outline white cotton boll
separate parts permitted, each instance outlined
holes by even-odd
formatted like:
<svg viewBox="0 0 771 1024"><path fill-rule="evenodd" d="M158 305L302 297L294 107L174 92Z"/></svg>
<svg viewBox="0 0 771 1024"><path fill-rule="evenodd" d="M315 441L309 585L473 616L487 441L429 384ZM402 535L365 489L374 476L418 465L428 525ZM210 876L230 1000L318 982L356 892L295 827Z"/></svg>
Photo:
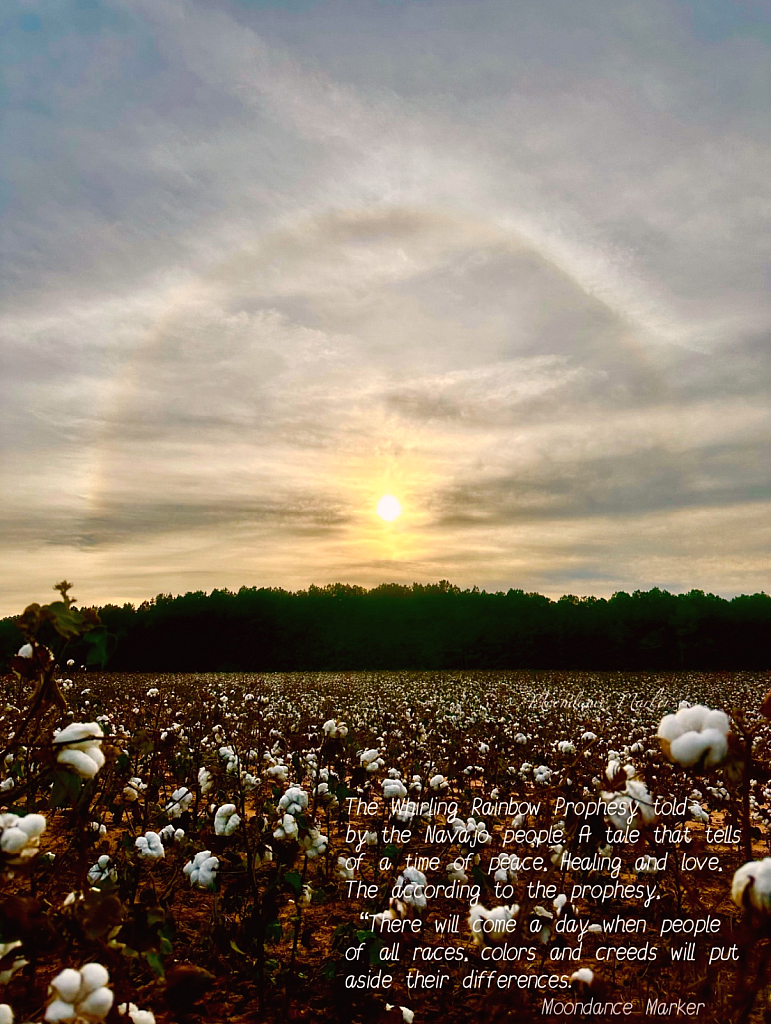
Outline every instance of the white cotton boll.
<svg viewBox="0 0 771 1024"><path fill-rule="evenodd" d="M28 841L28 836L20 829L16 827L6 827L0 835L0 849L5 853L13 855L21 851L26 845Z"/></svg>
<svg viewBox="0 0 771 1024"><path fill-rule="evenodd" d="M355 876L355 869L347 866L347 857L339 856L336 864L335 873L337 877L344 881L352 880Z"/></svg>
<svg viewBox="0 0 771 1024"><path fill-rule="evenodd" d="M90 993L75 1005L79 1016L85 1017L86 1019L103 1020L111 1009L114 997L113 992L109 989L105 987L99 987Z"/></svg>
<svg viewBox="0 0 771 1024"><path fill-rule="evenodd" d="M730 721L726 713L720 710L712 710L702 705L682 707L675 715L666 715L659 725L658 736L662 742L662 748L670 760L685 767L692 767L703 758L705 767L716 767L726 758L728 751L727 737L730 730Z"/></svg>
<svg viewBox="0 0 771 1024"><path fill-rule="evenodd" d="M771 913L771 856L760 861L747 862L735 872L732 884L732 899L737 906L744 907L746 898L754 908L765 914Z"/></svg>
<svg viewBox="0 0 771 1024"><path fill-rule="evenodd" d="M105 854L100 856L95 864L89 869L87 877L89 882L94 885L107 880L117 881L117 873L111 864L111 859L109 855Z"/></svg>
<svg viewBox="0 0 771 1024"><path fill-rule="evenodd" d="M661 721L658 726L657 735L659 738L668 740L670 742L680 736L683 731L679 722L677 714L667 714Z"/></svg>
<svg viewBox="0 0 771 1024"><path fill-rule="evenodd" d="M213 888L216 881L216 873L219 867L219 859L211 855L211 851L205 850L196 854L194 860L184 866L184 873L188 875L192 886L196 886L200 888Z"/></svg>
<svg viewBox="0 0 771 1024"><path fill-rule="evenodd" d="M459 865L454 862L450 862L446 867L447 876L450 881L457 880L463 883L468 882L468 877L464 869L462 864ZM501 881L507 881L506 872L503 871L504 878L498 880L496 874L496 880Z"/></svg>
<svg viewBox="0 0 771 1024"><path fill-rule="evenodd" d="M197 779L198 777L198 782L199 790L202 795L206 795L211 789L213 785L213 781L211 773L204 767L199 769Z"/></svg>
<svg viewBox="0 0 771 1024"><path fill-rule="evenodd" d="M80 968L80 974L83 993L91 993L97 989L107 985L109 981L109 973L105 967L98 963L89 963Z"/></svg>
<svg viewBox="0 0 771 1024"><path fill-rule="evenodd" d="M707 715L705 715L702 726L702 732L714 729L726 736L730 730L730 720L727 714L721 710L716 709L714 710L709 710Z"/></svg>
<svg viewBox="0 0 771 1024"><path fill-rule="evenodd" d="M63 1002L74 1004L81 987L82 981L81 974L76 970L72 968L66 968L57 975L51 982L49 988L49 992L53 991Z"/></svg>
<svg viewBox="0 0 771 1024"><path fill-rule="evenodd" d="M399 1008L402 1014L403 1021L407 1024L413 1024L414 1018L414 1011L404 1006L400 1006Z"/></svg>
<svg viewBox="0 0 771 1024"><path fill-rule="evenodd" d="M657 816L654 809L655 804L643 780L635 778L629 778L626 783L625 789L627 794L634 800L638 802L638 814L646 825L651 824L656 820Z"/></svg>
<svg viewBox="0 0 771 1024"><path fill-rule="evenodd" d="M692 767L700 760L709 744L702 733L691 731L683 734L672 741L670 748L670 755L673 760L684 767Z"/></svg>
<svg viewBox="0 0 771 1024"><path fill-rule="evenodd" d="M279 802L278 809L291 815L304 813L308 805L308 794L300 787L290 787L284 794Z"/></svg>
<svg viewBox="0 0 771 1024"><path fill-rule="evenodd" d="M133 1003L122 1003L118 1008L118 1012L122 1015L127 1015L133 1024L155 1024L155 1018L153 1013L148 1010L141 1010Z"/></svg>
<svg viewBox="0 0 771 1024"><path fill-rule="evenodd" d="M27 814L18 820L16 827L26 833L27 837L31 839L38 838L46 828L47 823L45 817L40 814Z"/></svg>
<svg viewBox="0 0 771 1024"><path fill-rule="evenodd" d="M101 728L97 722L81 723L77 723L73 722L54 735L54 745L77 743L95 739L102 740L104 735Z"/></svg>
<svg viewBox="0 0 771 1024"><path fill-rule="evenodd" d="M18 651L16 656L23 658L31 658L33 655L33 650L31 642L26 644L22 645Z"/></svg>
<svg viewBox="0 0 771 1024"><path fill-rule="evenodd" d="M709 813L703 809L699 803L692 803L688 809L692 819L701 823L708 824L710 820Z"/></svg>
<svg viewBox="0 0 771 1024"><path fill-rule="evenodd" d="M383 794L385 799L400 799L407 796L407 790L401 781L394 779L386 779L382 781Z"/></svg>
<svg viewBox="0 0 771 1024"><path fill-rule="evenodd" d="M509 922L515 918L519 911L519 906L515 904L510 906L504 905L487 910L482 904L478 903L471 907L468 920L475 945L482 946L491 942L505 942L510 934L509 927Z"/></svg>
<svg viewBox="0 0 771 1024"><path fill-rule="evenodd" d="M60 999L55 999L48 1004L44 1015L44 1019L52 1024L61 1021L74 1021L76 1016L76 1011L73 1004L65 1002Z"/></svg>
<svg viewBox="0 0 771 1024"><path fill-rule="evenodd" d="M236 808L234 804L224 804L216 812L214 824L215 830L215 834L223 836L229 836L233 834L241 823L241 819L236 812Z"/></svg>
<svg viewBox="0 0 771 1024"><path fill-rule="evenodd" d="M0 1024L13 1024L14 1017L13 1012L9 1004L3 1003L0 1006Z"/></svg>
<svg viewBox="0 0 771 1024"><path fill-rule="evenodd" d="M683 731L701 731L704 727L704 720L711 710L703 705L697 704L679 711L678 715Z"/></svg>
<svg viewBox="0 0 771 1024"><path fill-rule="evenodd" d="M585 967L577 970L571 974L569 979L571 983L575 981L589 986L593 983L594 977L594 972L589 968Z"/></svg>
<svg viewBox="0 0 771 1024"><path fill-rule="evenodd" d="M449 782L442 774L437 774L429 779L429 784L430 788L436 791L440 791L449 788Z"/></svg>
<svg viewBox="0 0 771 1024"><path fill-rule="evenodd" d="M137 837L135 844L138 854L141 859L154 860L165 858L165 852L160 835L153 831L149 831L143 836Z"/></svg>
<svg viewBox="0 0 771 1024"><path fill-rule="evenodd" d="M64 749L57 757L57 762L71 768L76 774L83 778L90 779L95 777L100 767L94 758L84 751L73 749Z"/></svg>
<svg viewBox="0 0 771 1024"><path fill-rule="evenodd" d="M708 752L705 758L705 767L714 767L722 763L726 756L728 751L728 747L727 736L723 733L716 729L706 729L700 734L707 745L705 748Z"/></svg>
<svg viewBox="0 0 771 1024"><path fill-rule="evenodd" d="M173 819L179 817L189 809L193 801L193 795L187 787L181 787L173 791L170 799L165 808L168 816Z"/></svg>
<svg viewBox="0 0 771 1024"><path fill-rule="evenodd" d="M156 1020L154 1014L148 1010L137 1010L130 1013L130 1018L133 1024L156 1024Z"/></svg>

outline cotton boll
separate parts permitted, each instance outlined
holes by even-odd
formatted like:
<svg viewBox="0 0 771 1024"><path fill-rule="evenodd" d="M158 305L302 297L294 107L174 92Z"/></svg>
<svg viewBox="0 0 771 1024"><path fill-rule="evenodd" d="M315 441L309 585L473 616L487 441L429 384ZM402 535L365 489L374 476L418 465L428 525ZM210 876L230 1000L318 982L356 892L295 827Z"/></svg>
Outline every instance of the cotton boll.
<svg viewBox="0 0 771 1024"><path fill-rule="evenodd" d="M477 903L471 907L468 920L474 942L479 947L492 942L505 942L510 934L507 928L511 926L507 923L515 918L519 911L519 906L515 904L510 906L504 905L487 910L482 904Z"/></svg>
<svg viewBox="0 0 771 1024"><path fill-rule="evenodd" d="M670 742L682 734L682 728L678 720L677 714L669 714L664 717L659 724L657 732L657 736Z"/></svg>
<svg viewBox="0 0 771 1024"><path fill-rule="evenodd" d="M0 1024L13 1024L14 1014L9 1004L3 1003L0 1006Z"/></svg>
<svg viewBox="0 0 771 1024"><path fill-rule="evenodd" d="M730 728L730 720L724 711L712 710L702 705L681 707L675 715L668 715L660 722L657 734L665 754L672 761L686 767L692 767L704 759L704 766L708 768L715 767L724 761L728 752L728 744L727 739Z"/></svg>
<svg viewBox="0 0 771 1024"><path fill-rule="evenodd" d="M683 734L673 740L670 746L670 755L672 759L684 767L692 767L700 760L709 744L702 733L691 731Z"/></svg>
<svg viewBox="0 0 771 1024"><path fill-rule="evenodd" d="M76 1016L76 1011L74 1005L57 998L51 1001L48 1005L44 1015L44 1019L52 1024L61 1021L74 1021Z"/></svg>
<svg viewBox="0 0 771 1024"><path fill-rule="evenodd" d="M406 797L408 791L401 781L394 779L386 779L382 781L383 794L385 799L400 799Z"/></svg>
<svg viewBox="0 0 771 1024"><path fill-rule="evenodd" d="M101 1020L109 1013L114 997L112 991L105 987L99 987L90 993L82 1000L77 1003L76 1006L79 1016Z"/></svg>
<svg viewBox="0 0 771 1024"><path fill-rule="evenodd" d="M704 718L702 726L702 731L706 731L714 729L726 736L730 730L730 720L727 714L721 710L710 710Z"/></svg>
<svg viewBox="0 0 771 1024"><path fill-rule="evenodd" d="M701 731L703 727L706 715L709 714L709 709L701 705L694 705L694 706L683 709L678 712L678 717L681 729L685 732L690 731Z"/></svg>
<svg viewBox="0 0 771 1024"><path fill-rule="evenodd" d="M707 745L705 748L708 752L705 758L705 767L714 767L720 764L725 760L728 750L727 736L718 730L710 728L705 730L700 734Z"/></svg>
<svg viewBox="0 0 771 1024"><path fill-rule="evenodd" d="M57 975L50 983L49 990L55 992L58 998L65 1002L74 1004L81 987L82 981L80 973L76 970L72 968L66 968Z"/></svg>
<svg viewBox="0 0 771 1024"><path fill-rule="evenodd" d="M737 906L743 907L747 901L759 911L765 914L771 913L771 858L766 858L761 861L748 862L742 866L735 872L732 884L732 899Z"/></svg>
<svg viewBox="0 0 771 1024"><path fill-rule="evenodd" d="M73 749L64 749L57 757L58 763L70 768L78 775L83 778L90 779L95 777L100 767L94 758L84 751Z"/></svg>
<svg viewBox="0 0 771 1024"><path fill-rule="evenodd" d="M25 833L31 839L38 838L46 828L47 823L45 817L40 814L28 814L18 819L16 827Z"/></svg>
<svg viewBox="0 0 771 1024"><path fill-rule="evenodd" d="M215 834L223 836L230 836L236 831L242 821L236 812L236 806L232 804L224 804L216 811L214 824Z"/></svg>
<svg viewBox="0 0 771 1024"><path fill-rule="evenodd" d="M165 852L160 835L153 831L149 831L143 836L137 837L135 844L139 857L144 860L156 860L165 858Z"/></svg>
<svg viewBox="0 0 771 1024"><path fill-rule="evenodd" d="M109 973L103 965L96 963L89 963L80 968L80 974L84 993L90 993L101 987L105 986L109 981Z"/></svg>

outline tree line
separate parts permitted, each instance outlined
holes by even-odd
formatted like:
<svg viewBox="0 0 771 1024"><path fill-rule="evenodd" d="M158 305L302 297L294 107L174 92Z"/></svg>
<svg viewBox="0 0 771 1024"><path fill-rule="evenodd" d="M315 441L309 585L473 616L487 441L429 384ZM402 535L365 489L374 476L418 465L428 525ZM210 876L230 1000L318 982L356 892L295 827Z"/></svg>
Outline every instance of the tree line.
<svg viewBox="0 0 771 1024"><path fill-rule="evenodd" d="M162 594L139 605L104 605L97 612L113 639L107 669L118 671L293 671L312 670L571 669L604 670L766 669L770 667L771 599L765 592L726 599L698 590L676 595L663 590L619 592L608 599L567 595L557 600L519 590L490 593L476 588L463 590L445 580L435 584L383 584L371 589L339 583L292 592L277 588L199 591L177 596ZM0 623L0 654L6 662L21 638L11 618ZM84 652L71 645L66 654L78 663Z"/></svg>

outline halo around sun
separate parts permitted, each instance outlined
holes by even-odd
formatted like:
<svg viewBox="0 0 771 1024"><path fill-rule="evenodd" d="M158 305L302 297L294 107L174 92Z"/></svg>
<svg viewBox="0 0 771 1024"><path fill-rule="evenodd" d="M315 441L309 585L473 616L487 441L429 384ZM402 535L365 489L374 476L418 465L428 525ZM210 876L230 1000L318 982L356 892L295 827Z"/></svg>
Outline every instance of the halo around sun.
<svg viewBox="0 0 771 1024"><path fill-rule="evenodd" d="M377 506L376 512L384 521L391 522L400 516L403 508L397 498L390 494L385 494L380 499Z"/></svg>

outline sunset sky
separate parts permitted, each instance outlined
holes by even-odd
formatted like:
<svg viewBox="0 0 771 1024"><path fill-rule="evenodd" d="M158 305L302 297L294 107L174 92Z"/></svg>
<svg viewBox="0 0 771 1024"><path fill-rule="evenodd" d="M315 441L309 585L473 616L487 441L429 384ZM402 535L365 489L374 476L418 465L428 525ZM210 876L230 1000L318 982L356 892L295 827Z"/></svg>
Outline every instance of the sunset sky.
<svg viewBox="0 0 771 1024"><path fill-rule="evenodd" d="M771 534L771 291L769 281L771 190L771 8L760 0L33 0L5 0L0 15L5 85L0 165L2 212L0 615L53 596L52 583L66 576L84 605L240 585L305 589L310 584L451 581L461 586L599 595L651 586L732 594L769 589ZM386 492L398 498L403 514L386 523L375 511Z"/></svg>

